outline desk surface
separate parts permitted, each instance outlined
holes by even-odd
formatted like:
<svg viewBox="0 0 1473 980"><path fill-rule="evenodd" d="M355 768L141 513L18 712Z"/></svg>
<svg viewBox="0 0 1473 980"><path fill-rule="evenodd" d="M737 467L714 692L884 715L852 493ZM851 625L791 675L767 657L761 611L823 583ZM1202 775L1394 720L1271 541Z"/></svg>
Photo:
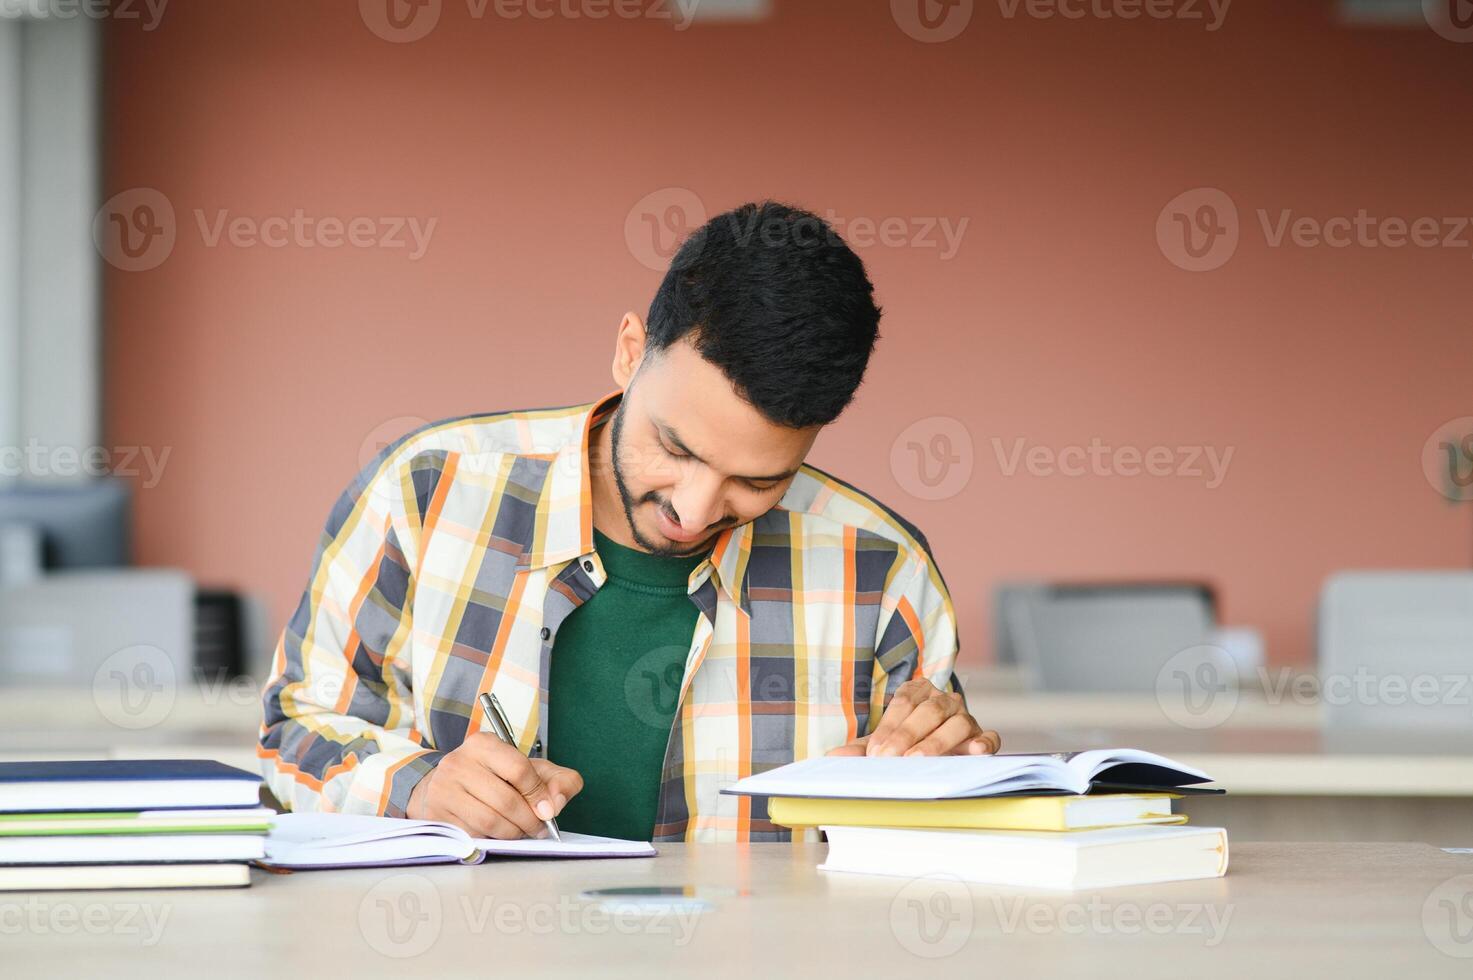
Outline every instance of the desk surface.
<svg viewBox="0 0 1473 980"><path fill-rule="evenodd" d="M256 875L253 888L224 891L2 894L7 974L97 976L123 972L154 977L293 976L320 977L486 975L528 977L546 974L646 977L668 972L749 979L776 976L959 976L1306 977L1468 977L1473 966L1473 916L1465 910L1473 889L1473 857L1413 844L1250 844L1234 847L1228 878L1073 893L1002 890L937 878L903 879L825 873L815 870L823 845L662 845L660 858L593 862L505 862L484 865ZM582 889L641 884L686 885L725 890L706 914L639 917L602 910L577 898Z"/></svg>

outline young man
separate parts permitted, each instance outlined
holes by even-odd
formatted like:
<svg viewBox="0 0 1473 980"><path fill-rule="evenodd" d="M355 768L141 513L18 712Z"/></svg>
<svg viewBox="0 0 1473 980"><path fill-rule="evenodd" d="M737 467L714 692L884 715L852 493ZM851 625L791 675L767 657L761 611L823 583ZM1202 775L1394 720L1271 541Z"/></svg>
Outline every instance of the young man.
<svg viewBox="0 0 1473 980"><path fill-rule="evenodd" d="M259 755L272 791L288 807L448 820L484 837L538 836L554 814L563 829L645 840L782 840L790 833L768 821L764 802L719 794L721 788L749 774L825 753L882 755L996 752L1000 739L970 717L952 675L957 639L952 602L921 533L864 493L803 463L819 433L852 399L875 343L880 314L861 260L816 215L766 202L713 218L680 248L644 322L629 312L619 325L612 364L617 391L590 405L474 416L432 424L398 441L361 472L331 512L309 585L281 640L265 692ZM494 690L521 742L503 745L484 723L477 697Z"/></svg>

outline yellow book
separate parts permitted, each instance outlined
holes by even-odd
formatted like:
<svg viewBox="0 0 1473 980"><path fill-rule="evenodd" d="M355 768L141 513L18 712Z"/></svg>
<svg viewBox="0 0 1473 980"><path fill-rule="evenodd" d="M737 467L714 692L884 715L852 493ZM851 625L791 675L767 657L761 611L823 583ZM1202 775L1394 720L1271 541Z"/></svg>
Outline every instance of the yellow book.
<svg viewBox="0 0 1473 980"><path fill-rule="evenodd" d="M1180 797L1174 793L987 797L924 800L893 800L841 798L775 797L768 799L768 815L774 823L791 828L816 827L822 825L876 827L1068 831L1154 824L1163 825L1186 823L1187 815L1171 813L1171 801Z"/></svg>

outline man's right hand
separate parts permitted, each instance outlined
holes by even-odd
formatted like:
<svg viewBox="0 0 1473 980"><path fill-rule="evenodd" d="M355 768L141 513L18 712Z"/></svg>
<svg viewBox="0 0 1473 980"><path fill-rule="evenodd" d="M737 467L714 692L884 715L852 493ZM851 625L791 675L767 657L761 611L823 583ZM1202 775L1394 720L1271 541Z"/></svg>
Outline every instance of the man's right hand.
<svg viewBox="0 0 1473 980"><path fill-rule="evenodd" d="M552 819L583 786L581 774L540 759L530 759L486 730L470 735L460 747L447 754L413 789L405 812L409 818L435 820L456 824L476 837L502 839L547 836L543 820Z"/></svg>

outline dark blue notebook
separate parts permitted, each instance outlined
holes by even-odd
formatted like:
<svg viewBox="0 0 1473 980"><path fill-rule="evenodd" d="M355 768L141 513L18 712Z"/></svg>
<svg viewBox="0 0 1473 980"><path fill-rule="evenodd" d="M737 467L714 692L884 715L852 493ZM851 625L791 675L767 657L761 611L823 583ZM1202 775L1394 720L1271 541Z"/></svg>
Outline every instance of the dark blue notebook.
<svg viewBox="0 0 1473 980"><path fill-rule="evenodd" d="M44 812L177 809L258 806L260 776L211 760L78 760L0 763L0 812Z"/></svg>

